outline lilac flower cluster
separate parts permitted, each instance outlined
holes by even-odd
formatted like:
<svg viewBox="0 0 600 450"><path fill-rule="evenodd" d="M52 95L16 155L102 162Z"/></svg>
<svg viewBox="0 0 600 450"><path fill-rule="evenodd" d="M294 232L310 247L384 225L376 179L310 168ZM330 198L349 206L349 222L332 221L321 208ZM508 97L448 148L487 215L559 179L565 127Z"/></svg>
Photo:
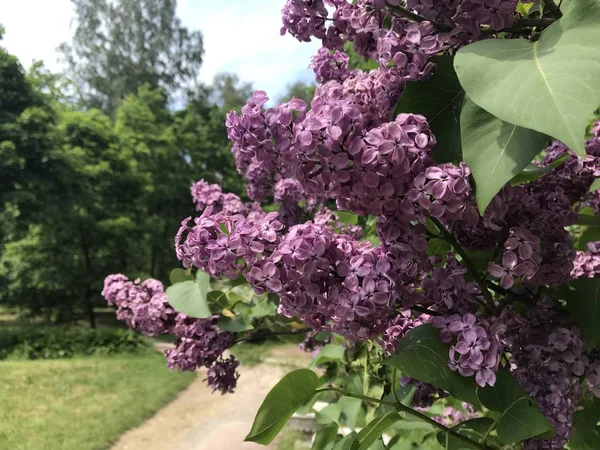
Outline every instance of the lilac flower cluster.
<svg viewBox="0 0 600 450"><path fill-rule="evenodd" d="M430 71L428 57L437 53L446 46L459 44L481 38L481 26L488 27L497 32L512 25L516 14L517 0L408 0L406 7L432 21L446 25L441 33L429 22L416 23L407 21L402 15L394 11L394 7L403 6L399 0L360 0L350 3L344 0L288 0L282 11L283 25L282 34L288 32L299 40L307 42L313 37L321 40L326 48L341 50L345 42L352 41L358 53L379 62L384 67L392 66L400 70L410 79L419 79ZM326 5L333 9L333 14L329 18Z"/></svg>
<svg viewBox="0 0 600 450"><path fill-rule="evenodd" d="M541 261L541 254L540 239L530 232L523 228L517 227L510 228L510 236L504 244L505 251L502 257L502 265L494 264L490 265L488 271L494 277L500 279L500 286L506 289L511 288L515 281L515 277L522 277L523 281L528 281L534 276Z"/></svg>
<svg viewBox="0 0 600 450"><path fill-rule="evenodd" d="M418 297L419 303L433 307L433 309L439 312L443 312L447 317L457 313L461 316L476 311L478 307L477 301L480 295L480 288L475 282L469 281L465 278L467 271L465 267L459 262L453 254L448 254L443 264L439 264L432 267L429 272L421 281L422 295Z"/></svg>
<svg viewBox="0 0 600 450"><path fill-rule="evenodd" d="M400 383L402 387L410 386L414 386L415 390L412 398L410 404L417 409L421 410L425 410L429 407L439 398L448 397L447 393L434 387L434 386L428 383L422 382L413 378L405 376L402 376Z"/></svg>
<svg viewBox="0 0 600 450"><path fill-rule="evenodd" d="M229 138L233 144L232 151L235 155L237 171L245 176L248 186L248 196L255 201L264 201L273 193L269 190L280 177L288 177L290 173L289 167L291 162L292 126L294 119L294 112L299 112L301 119L307 106L302 100L294 99L287 103L263 111L262 107L269 99L264 91L256 91L252 97L242 109L241 115L234 111L230 112L227 116L226 126Z"/></svg>
<svg viewBox="0 0 600 450"><path fill-rule="evenodd" d="M395 353L398 342L412 329L430 320L428 316L421 316L413 319L412 314L410 310L404 310L389 322L384 331L380 342L385 352L391 355Z"/></svg>
<svg viewBox="0 0 600 450"><path fill-rule="evenodd" d="M352 211L359 214L381 215L385 211L393 214L398 207L397 197L402 194L407 184L423 166L435 141L423 116L402 114L393 121L366 132L364 138L360 131L363 127L362 115L357 108L350 104L344 104L331 108L329 104L322 107L313 104L313 108L306 117L314 125L299 132L297 146L300 165L296 175L307 191L322 196L329 195L337 200L338 208Z"/></svg>
<svg viewBox="0 0 600 450"><path fill-rule="evenodd" d="M334 80L342 83L350 74L348 67L349 61L349 57L346 53L336 50L331 51L324 47L319 49L317 54L311 58L310 68L315 72L316 79L319 84L323 84L329 81Z"/></svg>
<svg viewBox="0 0 600 450"><path fill-rule="evenodd" d="M194 371L201 367L210 367L220 358L224 351L233 345L234 337L232 333L222 331L217 327L218 315L208 319L196 319L180 314L177 319L171 331L176 337L173 348L165 351L169 369L177 368L181 371Z"/></svg>
<svg viewBox="0 0 600 450"><path fill-rule="evenodd" d="M256 221L252 221L241 215L230 216L221 212L215 213L210 206L204 211L202 215L194 220L194 224L190 226L191 217L184 220L175 238L176 254L186 268L194 266L214 276L223 275L235 279L240 271L249 274L254 267L256 273L261 273L265 262L263 258L275 250L280 240L279 232L283 229L283 225L277 220L277 213L255 216ZM266 277L261 280L266 281Z"/></svg>
<svg viewBox="0 0 600 450"><path fill-rule="evenodd" d="M600 242L587 242L587 251L577 251L576 256L573 262L574 266L570 276L575 279L582 278L595 278L600 276Z"/></svg>
<svg viewBox="0 0 600 450"><path fill-rule="evenodd" d="M275 183L274 190L274 201L280 203L278 220L286 226L291 226L303 222L320 206L320 202L316 197L306 194L300 182L293 178L284 178Z"/></svg>
<svg viewBox="0 0 600 450"><path fill-rule="evenodd" d="M154 279L148 279L142 282L138 279L131 281L123 274L114 274L106 277L102 294L108 304L116 306L116 315L118 319L147 336L156 336L168 333L175 321L178 314L169 304L161 282Z"/></svg>
<svg viewBox="0 0 600 450"><path fill-rule="evenodd" d="M396 297L393 292L393 283L386 274L389 266L385 253L379 248L374 248L367 242L359 242L349 236L335 234L329 227L314 223L308 223L291 227L271 259L278 265L277 275L283 287L277 292L280 298L279 313L288 317L298 317L315 330L331 330L352 340L374 338L383 331L396 303Z"/></svg>
<svg viewBox="0 0 600 450"><path fill-rule="evenodd" d="M236 360L234 356L230 356L229 358L216 360L208 370L206 379L208 386L213 389L213 393L218 390L222 395L226 393L233 393L236 386L239 375L236 370L240 363Z"/></svg>
<svg viewBox="0 0 600 450"><path fill-rule="evenodd" d="M450 368L457 371L463 376L475 376L476 383L483 387L487 385L494 386L496 378L495 373L499 366L502 349L497 332L484 320L480 320L474 315L469 313L462 316L458 315L453 315L449 317L439 316L433 317L432 322L434 326L441 329L440 337L443 342L453 342L450 351Z"/></svg>
<svg viewBox="0 0 600 450"><path fill-rule="evenodd" d="M363 236L363 229L358 225L354 225L343 222L338 214L322 206L314 215L314 222L324 224L336 231L338 234L347 235L356 240L360 240Z"/></svg>
<svg viewBox="0 0 600 450"><path fill-rule="evenodd" d="M233 345L234 335L220 330L217 326L218 315L208 319L196 319L177 312L169 305L162 283L154 279L148 279L140 283L139 279L132 282L123 274L114 274L106 277L102 293L108 304L117 306L117 318L133 328L148 336L154 336L171 333L176 336L174 348L166 350L167 365L170 369L177 368L181 371L194 371L201 367L208 368L207 382L213 389L224 393L233 392L239 376L235 371L239 363L231 357L228 361L222 359L222 353Z"/></svg>
<svg viewBox="0 0 600 450"><path fill-rule="evenodd" d="M246 207L237 195L230 193L223 193L221 187L216 184L209 184L202 179L191 186L190 191L197 211L202 211L211 205L215 211L223 211L229 214L242 214L246 212Z"/></svg>
<svg viewBox="0 0 600 450"><path fill-rule="evenodd" d="M578 329L561 323L563 319L551 310L552 302L542 299L536 309L530 310L527 317L518 316L511 308L504 310L499 322L506 330L503 342L510 356L509 364L513 375L523 388L536 402L557 432L556 436L548 440L527 440L522 447L526 449L556 449L563 448L572 433L572 421L581 393L581 378L590 364Z"/></svg>
<svg viewBox="0 0 600 450"><path fill-rule="evenodd" d="M461 406L462 406L462 410L456 409L452 407L445 407L441 415L432 418L437 422L447 427L452 427L457 425L467 420L473 419L478 417L479 415L471 405L463 402Z"/></svg>

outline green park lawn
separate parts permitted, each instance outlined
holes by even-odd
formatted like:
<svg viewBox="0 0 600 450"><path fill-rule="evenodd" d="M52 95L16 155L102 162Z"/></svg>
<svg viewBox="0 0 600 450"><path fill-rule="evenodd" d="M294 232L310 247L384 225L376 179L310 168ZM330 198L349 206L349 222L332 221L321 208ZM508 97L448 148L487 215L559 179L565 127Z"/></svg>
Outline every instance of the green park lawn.
<svg viewBox="0 0 600 450"><path fill-rule="evenodd" d="M195 378L195 374L171 372L166 368L164 357L151 349L141 354L85 357L57 360L10 360L0 361L0 449L29 450L106 450L124 432L140 423L172 399Z"/></svg>

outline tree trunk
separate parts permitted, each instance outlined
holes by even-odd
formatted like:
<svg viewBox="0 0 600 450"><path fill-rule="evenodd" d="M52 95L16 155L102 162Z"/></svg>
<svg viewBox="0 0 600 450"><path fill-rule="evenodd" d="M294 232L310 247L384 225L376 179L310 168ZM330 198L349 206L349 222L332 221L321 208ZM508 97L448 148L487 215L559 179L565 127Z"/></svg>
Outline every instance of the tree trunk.
<svg viewBox="0 0 600 450"><path fill-rule="evenodd" d="M94 309L93 304L90 297L91 291L90 293L89 285L87 285L85 289L85 301L88 317L89 322L91 328L96 328L96 318Z"/></svg>

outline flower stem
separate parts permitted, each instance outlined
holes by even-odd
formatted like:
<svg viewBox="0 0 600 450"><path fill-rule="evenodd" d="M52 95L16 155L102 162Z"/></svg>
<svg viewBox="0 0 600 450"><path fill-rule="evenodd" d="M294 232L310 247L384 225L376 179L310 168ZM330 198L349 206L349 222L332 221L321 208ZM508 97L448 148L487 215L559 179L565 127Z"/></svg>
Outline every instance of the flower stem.
<svg viewBox="0 0 600 450"><path fill-rule="evenodd" d="M497 312L495 307L493 298L484 279L482 278L467 254L451 233L435 218L430 216L431 220L442 233L444 238L462 258L462 263L473 277L479 286L482 294L488 302L482 302L482 305L493 312Z"/></svg>
<svg viewBox="0 0 600 450"><path fill-rule="evenodd" d="M434 27L440 31L449 32L454 28L450 25L446 24L440 22L432 21L426 18L415 13L411 12L404 8L400 6L396 6L388 4L387 3L386 8L391 12L419 23L426 21L430 22Z"/></svg>
<svg viewBox="0 0 600 450"><path fill-rule="evenodd" d="M543 0L544 5L545 5L556 18L561 18L563 14L558 5L552 0Z"/></svg>
<svg viewBox="0 0 600 450"><path fill-rule="evenodd" d="M475 441L437 422L426 415L400 403L390 402L344 391L338 388L332 387L326 387L324 388L317 389L317 392L324 392L328 391L335 392L341 395L355 398L392 407L401 412L407 413L424 421L436 428L475 448L483 450L496 450L489 446Z"/></svg>
<svg viewBox="0 0 600 450"><path fill-rule="evenodd" d="M304 334L312 330L309 328L305 328L307 329L297 330L281 331L277 332L258 334L249 334L241 338L237 339L234 343L234 345L243 342L251 342L260 340L272 337L287 335L291 335Z"/></svg>

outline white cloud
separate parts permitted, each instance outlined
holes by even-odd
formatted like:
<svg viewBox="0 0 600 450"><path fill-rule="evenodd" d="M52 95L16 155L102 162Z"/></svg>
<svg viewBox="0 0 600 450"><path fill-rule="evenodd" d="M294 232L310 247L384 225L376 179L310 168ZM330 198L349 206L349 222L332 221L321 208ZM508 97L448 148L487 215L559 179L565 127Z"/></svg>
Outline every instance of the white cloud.
<svg viewBox="0 0 600 450"><path fill-rule="evenodd" d="M310 56L316 53L320 45L318 42L300 43L290 36L280 36L281 12L285 0L179 0L178 13L184 25L191 29L201 29L204 35L206 52L200 78L209 84L217 73L226 71L236 73L242 80L252 82L256 88L265 90L274 98L282 94L287 84L300 79L309 81L314 78L307 68ZM28 67L34 59L43 60L48 68L56 71L61 69L56 49L61 43L70 39L73 31L69 26L74 16L70 0L0 0L0 22L7 28L4 40L0 42L8 51L16 55L24 66Z"/></svg>

